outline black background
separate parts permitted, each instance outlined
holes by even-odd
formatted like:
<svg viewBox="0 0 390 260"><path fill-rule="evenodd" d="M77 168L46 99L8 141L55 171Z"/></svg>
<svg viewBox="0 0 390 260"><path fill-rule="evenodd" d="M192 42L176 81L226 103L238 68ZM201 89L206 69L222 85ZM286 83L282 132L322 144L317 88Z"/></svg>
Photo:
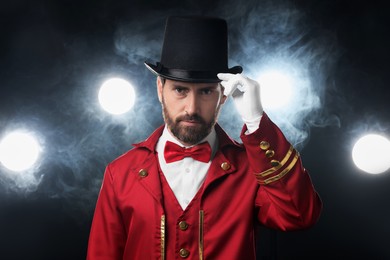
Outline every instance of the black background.
<svg viewBox="0 0 390 260"><path fill-rule="evenodd" d="M142 63L146 59L158 60L165 18L169 14L200 14L220 16L228 20L231 31L231 54L245 68L246 57L239 43L244 32L240 32L238 22L250 17L257 21L264 20L262 29L268 33L261 36L261 46L267 46L262 53L287 46L289 51L304 50L321 50L317 56L311 51L311 62L319 67L310 71L313 78L318 77L322 103L320 112L314 115L322 117L310 125L310 135L301 148L302 158L324 203L323 214L318 224L310 230L286 233L263 229L258 241L260 259L389 259L390 211L390 174L374 175L365 174L354 166L350 156L353 143L359 135L373 131L389 137L389 48L390 44L388 8L384 1L187 1L110 1L106 0L74 1L68 0L38 1L17 0L0 2L1 39L0 44L0 137L15 128L28 128L40 133L39 137L44 148L44 159L31 175L37 185L23 185L22 178L0 166L0 259L84 259L93 211L105 165L131 147L130 144L141 140L162 122L154 87L154 76L147 71ZM140 93L134 111L123 117L113 118L101 111L96 102L96 92L102 81L111 76L119 76L133 81ZM295 22L293 27L279 28L284 16ZM289 46L290 37L297 32L303 37ZM289 15L277 13L282 10L294 10ZM126 36L126 30L135 36L130 41ZM121 47L133 42L134 46ZM154 113L156 118L146 117Z"/></svg>

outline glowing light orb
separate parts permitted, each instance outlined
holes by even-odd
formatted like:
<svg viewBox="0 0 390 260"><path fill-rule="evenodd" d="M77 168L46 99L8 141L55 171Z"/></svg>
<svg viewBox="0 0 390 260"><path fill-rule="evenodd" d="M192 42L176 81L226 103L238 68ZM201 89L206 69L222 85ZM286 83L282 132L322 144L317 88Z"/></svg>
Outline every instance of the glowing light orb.
<svg viewBox="0 0 390 260"><path fill-rule="evenodd" d="M135 102L135 93L134 89L130 83L125 80L118 78L113 78L104 82L100 88L98 97L100 104L103 108L103 109L112 114L119 115L128 112L133 106Z"/></svg>
<svg viewBox="0 0 390 260"><path fill-rule="evenodd" d="M369 134L359 139L355 144L352 151L352 157L354 162L357 167L364 171L368 173L375 174L382 173L386 171L390 168L390 141L384 137L379 135L373 134Z"/></svg>
<svg viewBox="0 0 390 260"><path fill-rule="evenodd" d="M40 146L36 140L33 136L27 133L23 132L13 132L5 137L0 143L0 162L7 168L13 171L17 171L18 172L26 170L35 164L38 158L41 150Z"/></svg>
<svg viewBox="0 0 390 260"><path fill-rule="evenodd" d="M291 100L293 92L292 87L291 78L281 72L277 71L267 71L259 76L258 80L260 84L261 88L261 96L262 104L265 109L275 110L288 105Z"/></svg>

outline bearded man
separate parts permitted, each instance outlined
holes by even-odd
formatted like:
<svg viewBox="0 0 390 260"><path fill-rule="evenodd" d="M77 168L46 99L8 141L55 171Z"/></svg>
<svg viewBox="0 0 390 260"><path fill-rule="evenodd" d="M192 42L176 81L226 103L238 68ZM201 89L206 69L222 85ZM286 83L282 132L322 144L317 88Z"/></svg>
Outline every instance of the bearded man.
<svg viewBox="0 0 390 260"><path fill-rule="evenodd" d="M260 87L257 82L242 75L240 66L228 68L227 24L224 19L210 17L174 16L167 19L160 63L144 63L157 77L157 93L162 109L165 124L157 129L148 139L135 145L133 149L116 159L107 166L96 207L90 235L87 259L192 259L256 259L254 238L256 222L267 227L285 231L308 228L318 221L322 207L322 203L297 152L263 110L260 99ZM244 123L241 135L242 144L232 140L217 123L219 111L230 96Z"/></svg>

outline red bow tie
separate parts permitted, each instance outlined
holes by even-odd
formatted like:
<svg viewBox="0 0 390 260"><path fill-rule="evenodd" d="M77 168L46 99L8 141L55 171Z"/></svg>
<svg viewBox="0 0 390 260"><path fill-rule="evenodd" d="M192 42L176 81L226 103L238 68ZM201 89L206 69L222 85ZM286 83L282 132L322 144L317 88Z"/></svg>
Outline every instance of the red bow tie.
<svg viewBox="0 0 390 260"><path fill-rule="evenodd" d="M191 157L196 160L206 163L210 161L211 155L211 149L210 145L206 142L200 144L189 148L182 147L172 142L168 141L167 140L164 151L164 156L167 163L169 163L181 160L186 157Z"/></svg>

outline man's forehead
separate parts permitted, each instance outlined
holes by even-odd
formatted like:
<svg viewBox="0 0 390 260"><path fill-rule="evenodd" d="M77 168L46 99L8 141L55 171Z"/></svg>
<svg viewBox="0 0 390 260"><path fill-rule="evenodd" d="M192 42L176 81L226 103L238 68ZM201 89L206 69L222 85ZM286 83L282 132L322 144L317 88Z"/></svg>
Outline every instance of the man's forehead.
<svg viewBox="0 0 390 260"><path fill-rule="evenodd" d="M213 87L217 87L221 84L212 82L210 83L206 83L192 82L178 81L174 80L166 79L166 83L167 83L173 86L178 86L192 88L196 88Z"/></svg>

